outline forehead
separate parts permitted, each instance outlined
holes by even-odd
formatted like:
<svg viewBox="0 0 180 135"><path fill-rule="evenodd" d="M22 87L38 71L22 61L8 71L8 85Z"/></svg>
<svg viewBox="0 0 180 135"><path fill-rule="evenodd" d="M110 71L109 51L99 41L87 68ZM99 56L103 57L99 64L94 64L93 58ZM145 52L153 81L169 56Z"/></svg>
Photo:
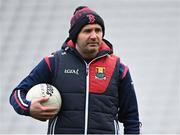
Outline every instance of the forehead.
<svg viewBox="0 0 180 135"><path fill-rule="evenodd" d="M89 24L85 25L82 29L82 30L89 29L102 29L102 27L98 24Z"/></svg>

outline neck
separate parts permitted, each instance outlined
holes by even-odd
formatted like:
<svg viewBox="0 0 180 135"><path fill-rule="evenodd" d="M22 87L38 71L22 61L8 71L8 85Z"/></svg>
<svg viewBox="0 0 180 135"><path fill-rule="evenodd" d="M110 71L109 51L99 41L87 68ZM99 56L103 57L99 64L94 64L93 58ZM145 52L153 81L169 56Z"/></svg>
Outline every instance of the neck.
<svg viewBox="0 0 180 135"><path fill-rule="evenodd" d="M96 57L97 53L82 53L82 52L77 50L81 56L85 59L92 59Z"/></svg>

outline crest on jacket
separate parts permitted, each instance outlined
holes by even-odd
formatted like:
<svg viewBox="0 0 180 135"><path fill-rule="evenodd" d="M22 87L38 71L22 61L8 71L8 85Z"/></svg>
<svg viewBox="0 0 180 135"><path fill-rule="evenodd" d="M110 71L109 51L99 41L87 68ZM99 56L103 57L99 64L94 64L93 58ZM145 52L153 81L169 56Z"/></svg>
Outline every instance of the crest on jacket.
<svg viewBox="0 0 180 135"><path fill-rule="evenodd" d="M105 67L96 67L96 73L95 77L96 79L105 80L106 79L105 72Z"/></svg>

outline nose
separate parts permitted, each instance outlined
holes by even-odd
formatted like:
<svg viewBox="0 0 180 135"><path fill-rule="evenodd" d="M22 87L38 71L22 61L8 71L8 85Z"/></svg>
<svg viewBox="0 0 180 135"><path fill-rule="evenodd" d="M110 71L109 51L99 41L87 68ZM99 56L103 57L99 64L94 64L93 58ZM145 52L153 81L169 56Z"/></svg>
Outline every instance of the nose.
<svg viewBox="0 0 180 135"><path fill-rule="evenodd" d="M95 31L92 31L90 35L91 40L92 39L96 39L97 37L97 35Z"/></svg>

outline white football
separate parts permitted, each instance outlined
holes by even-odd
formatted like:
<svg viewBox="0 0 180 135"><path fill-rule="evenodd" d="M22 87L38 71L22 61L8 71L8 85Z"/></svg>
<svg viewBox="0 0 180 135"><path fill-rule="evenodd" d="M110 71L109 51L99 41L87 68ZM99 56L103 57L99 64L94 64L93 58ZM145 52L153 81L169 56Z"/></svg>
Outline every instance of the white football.
<svg viewBox="0 0 180 135"><path fill-rule="evenodd" d="M41 104L44 106L54 106L59 108L60 110L62 102L61 96L58 90L58 89L53 86L49 84L43 83L39 84L38 84L32 87L28 92L26 96L26 99L30 101L34 99L36 99L42 97L49 97L48 101Z"/></svg>

